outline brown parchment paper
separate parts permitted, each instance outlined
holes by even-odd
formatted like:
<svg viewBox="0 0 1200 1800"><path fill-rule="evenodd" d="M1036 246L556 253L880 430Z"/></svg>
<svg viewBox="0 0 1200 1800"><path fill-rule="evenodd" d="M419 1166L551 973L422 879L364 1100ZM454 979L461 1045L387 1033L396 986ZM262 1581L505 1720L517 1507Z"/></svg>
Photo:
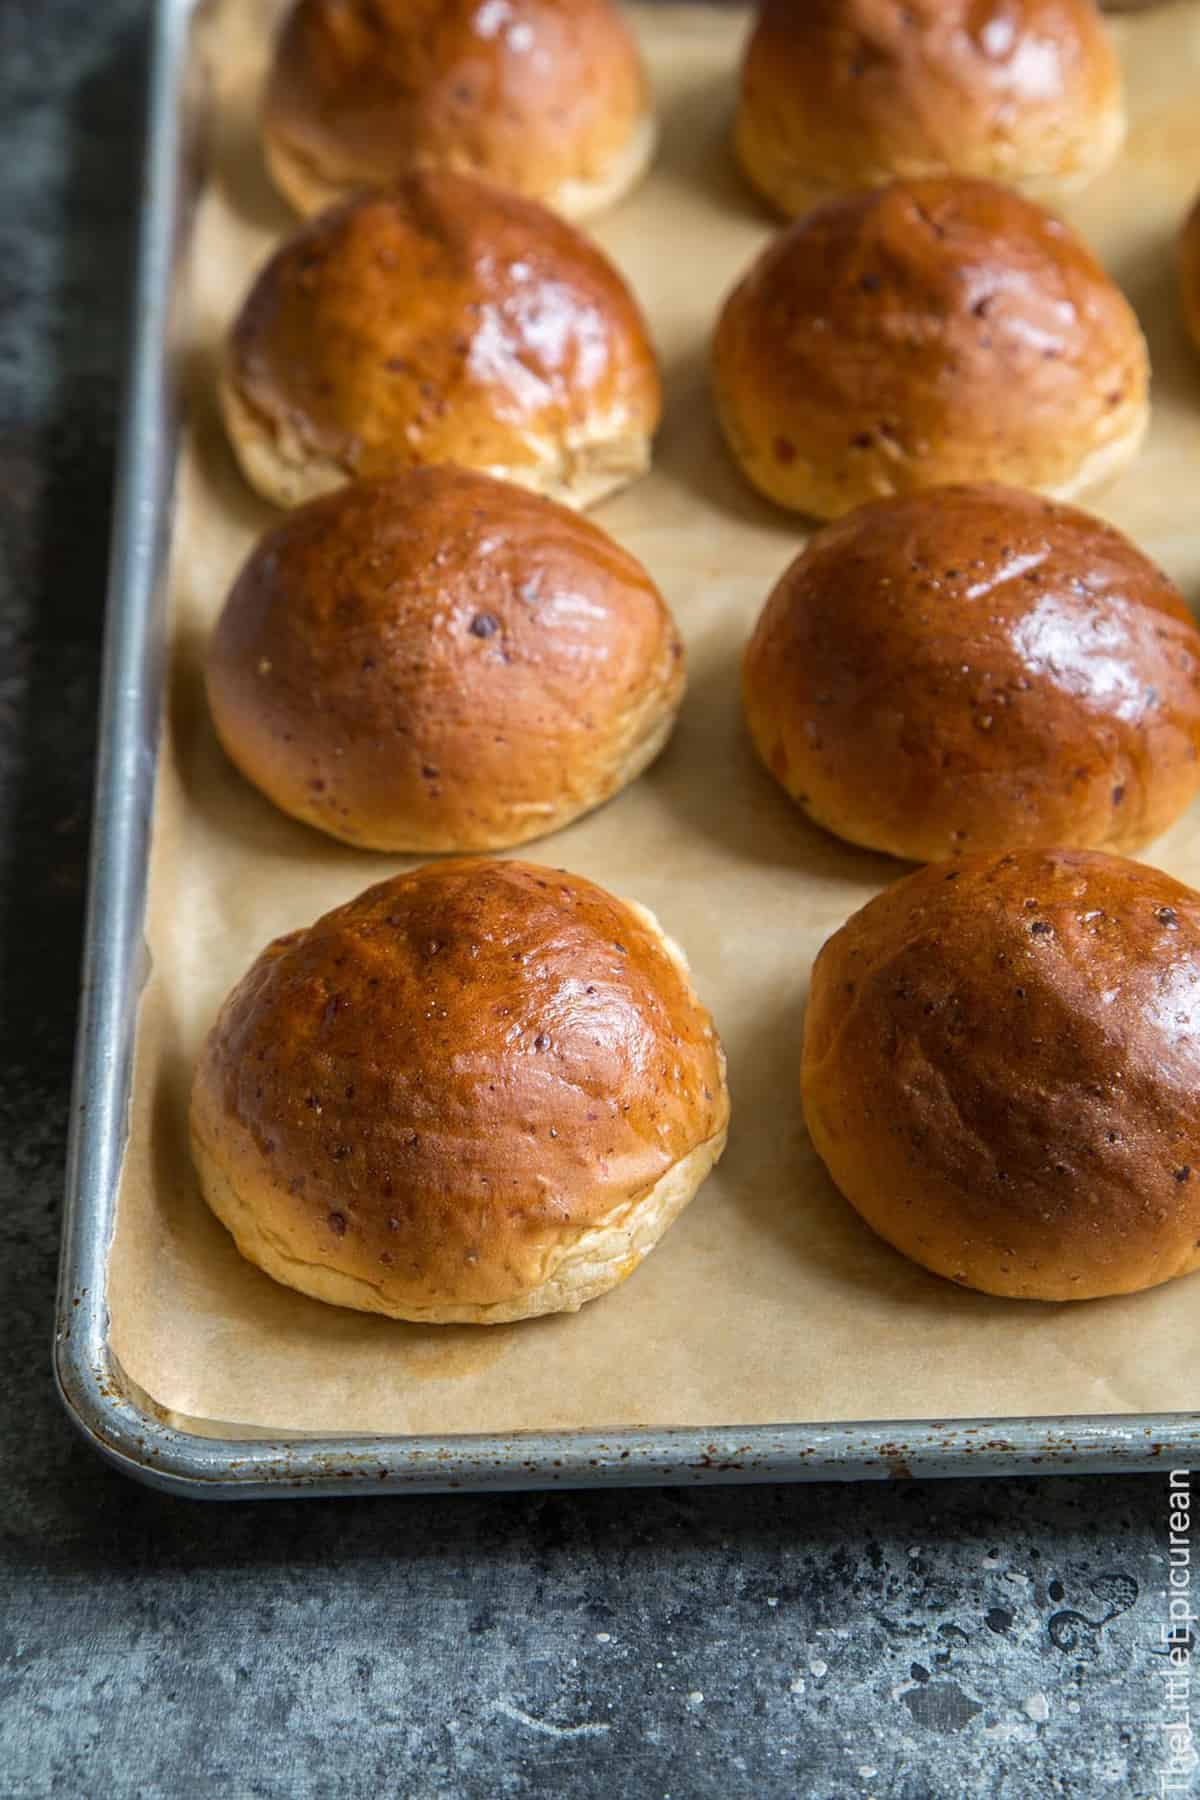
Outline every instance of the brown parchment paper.
<svg viewBox="0 0 1200 1800"><path fill-rule="evenodd" d="M712 418L706 343L722 296L772 228L735 173L726 146L744 14L691 5L645 8L636 14L662 106L663 144L650 182L595 228L642 298L663 356L668 403L653 473L596 514L660 582L688 639L692 683L676 736L655 769L602 812L521 853L580 872L651 906L686 949L729 1051L734 1123L724 1164L633 1280L577 1315L497 1328L417 1328L330 1308L281 1288L243 1262L201 1201L188 1159L185 1117L190 1066L222 996L264 943L406 864L338 846L279 815L222 760L207 723L200 677L201 646L237 565L273 513L247 490L222 439L212 395L216 344L253 268L292 221L270 191L255 144L253 108L275 6L271 0L216 0L200 40L214 83L213 173L197 216L187 328L191 422L183 460L173 556L171 666L154 829L148 935L154 966L141 1011L131 1125L109 1275L113 1347L129 1376L171 1415L293 1432L455 1433L520 1429L1172 1410L1200 1405L1200 1276L1143 1296L1067 1307L993 1301L923 1274L873 1238L831 1187L802 1130L797 1084L801 1020L811 960L822 941L902 867L842 845L809 826L754 763L739 721L738 654L770 584L802 544L801 525L757 500L728 461ZM1200 3L1166 8L1116 26L1131 86L1132 135L1119 166L1067 209L1133 298L1150 338L1155 370L1153 434L1137 468L1094 501L1200 599L1200 370L1175 315L1173 237L1200 174ZM1200 885L1200 813L1194 811L1146 857Z"/></svg>

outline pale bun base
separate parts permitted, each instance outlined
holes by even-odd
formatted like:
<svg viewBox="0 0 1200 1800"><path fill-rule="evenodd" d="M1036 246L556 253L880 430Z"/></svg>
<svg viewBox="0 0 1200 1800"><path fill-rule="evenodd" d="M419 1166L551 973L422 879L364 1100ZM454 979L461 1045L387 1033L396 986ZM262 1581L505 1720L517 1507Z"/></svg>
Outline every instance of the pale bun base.
<svg viewBox="0 0 1200 1800"><path fill-rule="evenodd" d="M510 809L505 827L489 829L481 822L473 826L461 817L458 824L437 829L398 817L387 829L337 830L334 815L307 805L307 789L264 784L260 772L245 767L236 747L217 730L223 748L233 765L287 815L355 848L388 853L429 855L475 853L518 847L557 831L609 801L639 777L659 756L671 736L686 689L681 682L673 695L656 694L641 715L630 720L628 737L610 768L564 803L527 803Z"/></svg>
<svg viewBox="0 0 1200 1800"><path fill-rule="evenodd" d="M781 161L775 136L744 105L739 109L734 128L735 156L745 178L762 199L787 218L797 218L851 192L885 186L898 179L919 179L953 173L989 179L1017 188L1039 202L1053 203L1085 188L1116 159L1125 140L1128 124L1123 102L1118 98L1095 119L1087 135L1056 145L1050 141L1036 160L1017 143L996 145L994 154L949 168L944 163L907 157L890 166L865 165L838 174Z"/></svg>
<svg viewBox="0 0 1200 1800"><path fill-rule="evenodd" d="M504 1324L557 1312L573 1312L623 1282L635 1271L701 1186L725 1148L725 1130L674 1165L645 1196L624 1206L599 1225L579 1236L557 1259L542 1285L519 1297L488 1306L448 1304L426 1308L390 1301L379 1284L297 1258L282 1238L266 1229L257 1210L239 1193L199 1139L193 1134L192 1153L206 1203L230 1232L241 1255L279 1283L328 1304L421 1324Z"/></svg>
<svg viewBox="0 0 1200 1800"><path fill-rule="evenodd" d="M658 141L658 124L653 112L641 117L629 138L600 174L591 180L573 179L548 192L529 195L574 223L596 216L614 206L642 181L653 159ZM268 126L263 133L264 156L273 185L301 217L313 216L378 182L336 180L324 175L312 160ZM413 167L443 167L487 181L488 172L462 157L438 160L416 158Z"/></svg>
<svg viewBox="0 0 1200 1800"><path fill-rule="evenodd" d="M639 122L626 144L602 174L590 180L571 179L543 198L543 203L570 221L583 221L609 210L635 189L647 174L655 156L659 139L658 122L653 114L646 114Z"/></svg>
<svg viewBox="0 0 1200 1800"><path fill-rule="evenodd" d="M1070 503L1112 481L1136 460L1148 431L1150 420L1149 402L1141 402L1133 412L1126 432L1089 453L1071 478L1061 484L1045 486L1040 489L1049 499L1064 503Z"/></svg>
<svg viewBox="0 0 1200 1800"><path fill-rule="evenodd" d="M896 480L893 472L900 458L890 461L880 454L871 465L864 456L860 477L853 485L835 483L816 468L805 482L801 461L782 472L774 458L744 449L739 427L717 381L716 403L726 438L743 473L755 488L776 505L814 519L833 521L867 502L964 480L993 480L1030 487L1052 500L1069 503L1110 482L1137 458L1150 423L1150 403L1141 399L1129 409L1126 429L1107 442L1085 453L1073 472L1064 480L1052 483L1038 482L1009 466L1001 470L978 470L968 474L960 469L931 470L922 481Z"/></svg>
<svg viewBox="0 0 1200 1800"><path fill-rule="evenodd" d="M486 465L479 471L513 483L578 510L585 510L645 474L651 463L651 439L643 432L629 433L626 418L598 416L560 441L531 435L525 441L537 460L511 466ZM226 366L219 380L220 404L228 436L240 466L250 485L268 501L285 509L301 505L353 480L355 471L313 451L284 420L269 420L247 403Z"/></svg>
<svg viewBox="0 0 1200 1800"><path fill-rule="evenodd" d="M503 1324L559 1312L573 1312L623 1282L633 1273L688 1204L723 1153L727 1138L728 1110L723 1128L671 1166L649 1191L624 1201L597 1225L563 1238L547 1255L543 1281L523 1293L489 1305L445 1303L422 1305L385 1293L384 1283L298 1257L285 1235L263 1222L275 1205L278 1191L258 1173L256 1153L245 1133L247 1173L236 1186L227 1168L215 1158L204 1131L204 1112L214 1099L210 1090L199 1098L194 1091L190 1116L192 1156L206 1204L230 1232L241 1255L279 1283L329 1304L421 1324ZM635 902L624 903L659 940L663 948L690 982L689 966L681 949L662 929L652 911Z"/></svg>

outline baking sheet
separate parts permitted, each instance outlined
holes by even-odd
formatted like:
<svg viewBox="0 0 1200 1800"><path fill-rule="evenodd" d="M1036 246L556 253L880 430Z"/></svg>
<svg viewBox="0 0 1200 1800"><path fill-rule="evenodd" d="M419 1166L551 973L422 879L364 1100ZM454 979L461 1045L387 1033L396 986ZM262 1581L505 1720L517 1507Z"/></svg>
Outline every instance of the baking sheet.
<svg viewBox="0 0 1200 1800"><path fill-rule="evenodd" d="M268 186L256 149L252 109L275 7L266 0L218 0L204 24L216 113L213 174L196 222L186 351L192 422L183 458L173 562L171 673L156 808L147 935L154 963L141 1011L131 1121L108 1283L112 1345L125 1371L168 1415L291 1433L415 1433L1154 1411L1194 1407L1198 1340L1194 1280L1131 1299L1049 1308L967 1294L912 1267L870 1236L832 1189L803 1134L796 1089L801 1018L810 961L826 935L901 868L810 828L756 767L740 725L736 681L739 650L770 584L803 541L797 522L757 501L727 460L710 414L706 340L721 297L772 227L732 170L726 146L741 17L687 5L637 13L664 114L664 144L651 182L595 230L645 304L667 371L667 413L653 474L595 514L649 566L690 642L691 689L674 742L649 776L599 814L522 853L577 870L652 906L687 950L728 1049L735 1118L725 1162L634 1280L578 1315L485 1330L409 1327L324 1307L279 1287L242 1262L199 1198L185 1148L190 1063L223 994L264 942L407 863L342 848L279 816L223 762L205 719L199 660L205 635L252 537L276 515L246 489L222 440L212 396L216 344L252 270L291 222ZM1200 591L1200 523L1192 496L1200 442L1200 376L1175 317L1170 240L1200 174L1200 3L1122 24L1135 127L1121 166L1068 209L1139 306L1157 371L1152 439L1137 468L1093 503L1156 554L1194 599ZM1200 816L1194 813L1147 854L1180 877L1200 883Z"/></svg>

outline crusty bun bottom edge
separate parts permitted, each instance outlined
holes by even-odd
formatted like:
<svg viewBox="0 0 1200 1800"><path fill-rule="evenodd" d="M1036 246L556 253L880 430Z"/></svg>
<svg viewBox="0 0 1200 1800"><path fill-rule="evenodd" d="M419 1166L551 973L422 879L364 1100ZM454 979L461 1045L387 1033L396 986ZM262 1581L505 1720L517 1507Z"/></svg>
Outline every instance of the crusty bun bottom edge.
<svg viewBox="0 0 1200 1800"><path fill-rule="evenodd" d="M779 167L777 146L743 104L735 121L734 144L737 161L746 181L772 210L792 220L853 192L885 186L897 179L923 179L953 172L969 174L1011 185L1038 202L1051 203L1074 195L1090 184L1118 156L1128 132L1123 102L1115 102L1096 123L1086 160L1067 170L1024 170L1015 149L1009 157L999 155L986 167L950 171L944 163L911 159L894 168L862 168L854 177L823 176L799 167L785 170Z"/></svg>
<svg viewBox="0 0 1200 1800"><path fill-rule="evenodd" d="M1043 487L1039 489L1048 499L1069 504L1109 483L1137 459L1151 421L1149 402L1142 402L1132 415L1127 431L1089 453L1069 480L1057 485Z"/></svg>
<svg viewBox="0 0 1200 1800"><path fill-rule="evenodd" d="M232 1234L240 1254L278 1282L325 1303L422 1324L504 1324L557 1312L573 1312L630 1277L700 1187L725 1149L726 1128L681 1159L641 1198L626 1202L598 1225L585 1232L561 1254L544 1284L526 1294L487 1306L452 1304L422 1307L391 1302L366 1278L297 1259L282 1239L269 1230L194 1132L193 1156L207 1204Z"/></svg>
<svg viewBox="0 0 1200 1800"><path fill-rule="evenodd" d="M856 492L843 503L833 504L830 486L824 479L820 484L827 499L821 504L813 497L804 502L784 498L756 476L760 458L744 454L738 447L744 440L740 424L719 381L715 387L716 408L730 453L751 485L771 503L801 516L822 521L837 519L871 501L969 480L996 480L1020 486L1018 477L981 470L970 476L959 474L919 483L893 484L880 479L870 492ZM1124 432L1086 454L1069 478L1056 484L1034 484L1034 490L1057 502L1071 503L1112 481L1137 458L1150 423L1150 403L1143 401L1130 410L1130 423Z"/></svg>
<svg viewBox="0 0 1200 1800"><path fill-rule="evenodd" d="M520 486L578 510L585 510L639 477L650 468L651 442L644 433L621 432L619 420L603 417L591 420L563 442L526 439L539 460L511 467L487 466L478 471ZM283 509L295 507L346 484L355 474L334 459L314 453L284 420L269 419L246 400L227 361L219 380L219 397L227 432L245 477L260 495Z"/></svg>
<svg viewBox="0 0 1200 1800"><path fill-rule="evenodd" d="M507 828L488 830L482 823L474 828L462 818L457 826L421 829L409 818L391 832L338 830L335 815L307 806L303 792L291 784L264 779L264 772L251 764L220 726L217 709L210 707L216 732L227 758L246 780L287 816L358 849L383 853L433 855L474 853L518 847L555 832L608 802L644 773L664 749L675 727L684 689L663 714L658 696L647 706L624 756L594 787L556 807L551 801L512 809Z"/></svg>
<svg viewBox="0 0 1200 1800"><path fill-rule="evenodd" d="M569 179L550 193L534 196L553 211L571 221L582 221L609 209L640 183L654 158L659 136L655 114L648 112L642 116L624 145L610 160L603 173L591 180ZM281 131L268 127L264 132L264 154L274 186L302 218L312 216L370 186L387 185L381 182L332 180L321 173L310 156L288 141ZM413 166L448 167L456 172L487 180L487 173L464 157L435 160L416 157Z"/></svg>

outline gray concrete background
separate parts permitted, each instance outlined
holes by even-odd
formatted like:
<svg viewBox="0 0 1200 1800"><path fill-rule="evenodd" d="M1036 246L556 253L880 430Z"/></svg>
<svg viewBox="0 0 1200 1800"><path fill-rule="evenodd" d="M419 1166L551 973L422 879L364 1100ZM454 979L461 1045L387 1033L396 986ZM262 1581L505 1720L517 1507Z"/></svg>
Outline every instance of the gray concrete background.
<svg viewBox="0 0 1200 1800"><path fill-rule="evenodd" d="M16 1796L495 1796L887 1796L1150 1796L1160 1764L1165 1485L1161 1478L292 1504L214 1508L164 1499L124 1483L74 1441L51 1393L48 1355L66 1119L113 440L129 241L136 207L144 8L138 0L0 0L0 1195L8 1245L0 1259L0 1794Z"/></svg>

